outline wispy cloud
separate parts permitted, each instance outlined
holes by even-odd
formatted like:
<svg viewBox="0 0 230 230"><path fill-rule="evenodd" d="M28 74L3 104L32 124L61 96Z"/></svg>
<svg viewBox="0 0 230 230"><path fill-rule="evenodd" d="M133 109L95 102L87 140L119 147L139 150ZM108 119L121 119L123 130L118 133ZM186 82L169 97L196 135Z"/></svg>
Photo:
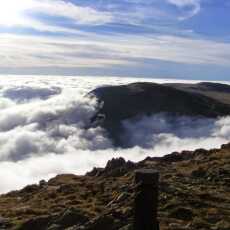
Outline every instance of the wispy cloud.
<svg viewBox="0 0 230 230"><path fill-rule="evenodd" d="M49 15L54 16L59 16L67 18L74 20L74 23L79 24L88 24L99 25L108 23L112 21L113 20L113 16L108 12L99 11L91 7L86 7L76 5L70 2L65 1L61 0L51 1L53 0L33 0L34 2L34 7L31 9L35 12L38 12Z"/></svg>
<svg viewBox="0 0 230 230"><path fill-rule="evenodd" d="M201 65L217 65L226 68L230 65L230 45L227 41L219 42L210 38L197 35L195 29L183 25L184 21L201 12L201 0L151 0L147 1L135 0L114 1L100 0L91 1L37 0L9 0L2 3L0 10L0 35L1 61L0 65L1 69L42 67L77 68L105 68L121 66L131 68L138 63L142 63L146 60L151 61L158 60L168 62ZM179 26L180 22L183 26Z"/></svg>
<svg viewBox="0 0 230 230"><path fill-rule="evenodd" d="M97 0L94 4L82 5L68 1L58 0L21 0L20 2L13 0L8 0L7 2L1 5L0 14L1 12L0 21L0 26L15 26L31 28L41 31L60 32L74 33L75 29L71 29L68 25L82 25L95 26L119 23L129 25L140 25L145 27L145 23L148 21L157 22L171 22L175 19L175 15L166 8L168 7L162 7L158 1L149 1L146 3L139 1L117 1L113 3L103 1L99 4ZM184 12L179 13L178 18L183 18L190 17L197 13L200 9L199 0L166 0L171 4L183 9L191 5L191 9L185 11L187 16L185 16ZM41 14L51 17L58 17L68 19L69 23L65 24L64 26L54 22L55 20L48 24L41 21L39 17L34 17L34 14Z"/></svg>
<svg viewBox="0 0 230 230"><path fill-rule="evenodd" d="M198 39L197 40L172 36L139 36L114 34L112 36L86 34L82 37L67 38L65 37L42 37L14 35L0 35L1 62L0 67L56 67L107 67L117 65L131 65L137 63L142 59L159 60L192 64L212 64L224 66L230 65L230 44Z"/></svg>
<svg viewBox="0 0 230 230"><path fill-rule="evenodd" d="M185 12L182 14L184 15L177 17L182 20L192 17L200 12L201 9L200 0L167 0L169 3L174 5Z"/></svg>

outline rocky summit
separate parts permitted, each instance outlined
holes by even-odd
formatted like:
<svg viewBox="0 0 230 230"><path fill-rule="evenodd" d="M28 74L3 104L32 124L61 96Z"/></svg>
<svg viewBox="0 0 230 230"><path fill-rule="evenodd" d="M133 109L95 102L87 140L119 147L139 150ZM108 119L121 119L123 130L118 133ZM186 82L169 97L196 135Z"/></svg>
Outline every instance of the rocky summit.
<svg viewBox="0 0 230 230"><path fill-rule="evenodd" d="M200 149L193 151L174 152L161 158L147 158L139 163L127 162L122 158L112 160L108 162L105 168L95 168L84 176L68 175L60 175L47 181L42 181L38 184L30 185L18 191L14 191L0 196L0 229L37 230L129 230L133 229L133 207L135 195L134 172L138 169L151 169L158 170L160 174L158 218L161 230L193 230L197 229L204 230L230 230L230 144L223 146L219 149L206 150Z"/></svg>

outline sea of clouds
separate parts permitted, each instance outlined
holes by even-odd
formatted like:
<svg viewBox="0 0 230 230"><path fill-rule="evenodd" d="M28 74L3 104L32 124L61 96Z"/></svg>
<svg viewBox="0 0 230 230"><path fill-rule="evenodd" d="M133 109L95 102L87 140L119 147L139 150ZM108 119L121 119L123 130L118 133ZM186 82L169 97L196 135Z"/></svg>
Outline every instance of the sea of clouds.
<svg viewBox="0 0 230 230"><path fill-rule="evenodd" d="M192 150L199 148L209 148L219 147L230 140L230 116L217 119L202 119L187 117L173 118L160 113L150 117L143 117L139 120L133 119L124 121L125 132L122 137L129 147L124 149L114 147L111 140L107 136L106 131L99 127L88 128L90 123L90 119L95 113L97 105L96 99L90 98L86 96L89 92L97 87L105 85L117 85L140 81L159 82L173 82L177 80L161 80L151 79L96 77L73 77L51 76L1 76L0 81L0 172L1 179L0 194L12 190L21 188L28 184L36 183L42 179L48 179L58 174L67 173L83 174L95 167L103 167L110 158L121 156L128 160L137 161L141 160L148 156L161 156L175 151Z"/></svg>

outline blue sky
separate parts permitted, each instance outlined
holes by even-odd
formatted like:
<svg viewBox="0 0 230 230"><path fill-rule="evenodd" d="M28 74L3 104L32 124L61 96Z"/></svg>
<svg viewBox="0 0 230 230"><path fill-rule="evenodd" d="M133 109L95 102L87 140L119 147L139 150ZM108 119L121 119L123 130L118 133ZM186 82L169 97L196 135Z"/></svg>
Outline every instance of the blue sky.
<svg viewBox="0 0 230 230"><path fill-rule="evenodd" d="M8 0L1 3L0 12L0 45L1 53L0 74L44 74L67 75L103 75L176 78L211 80L230 80L230 0L224 0L103 0L12 0Z"/></svg>

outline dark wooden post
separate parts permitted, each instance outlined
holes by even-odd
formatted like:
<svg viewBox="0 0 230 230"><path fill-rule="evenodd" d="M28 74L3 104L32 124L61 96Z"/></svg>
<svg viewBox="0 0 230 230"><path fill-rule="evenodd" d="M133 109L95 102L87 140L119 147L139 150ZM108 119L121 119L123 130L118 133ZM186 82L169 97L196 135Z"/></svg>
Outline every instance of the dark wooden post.
<svg viewBox="0 0 230 230"><path fill-rule="evenodd" d="M148 169L143 169L141 170L137 170L135 173L135 182L137 186L136 188L136 192L134 208L134 230L159 230L159 224L157 219L158 197L158 192L159 174L157 171Z"/></svg>

